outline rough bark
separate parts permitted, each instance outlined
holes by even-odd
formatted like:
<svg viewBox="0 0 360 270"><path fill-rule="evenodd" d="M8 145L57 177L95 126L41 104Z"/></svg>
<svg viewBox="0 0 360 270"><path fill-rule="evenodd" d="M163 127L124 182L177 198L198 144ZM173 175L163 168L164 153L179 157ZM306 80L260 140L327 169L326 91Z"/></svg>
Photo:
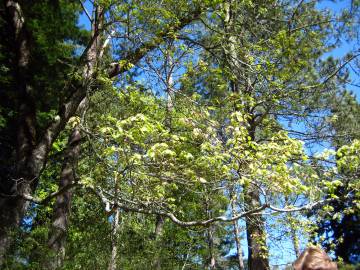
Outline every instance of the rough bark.
<svg viewBox="0 0 360 270"><path fill-rule="evenodd" d="M157 215L156 219L155 232L155 240L158 240L159 238L162 234L165 220L163 219L165 218L160 215Z"/></svg>
<svg viewBox="0 0 360 270"><path fill-rule="evenodd" d="M299 257L300 255L300 250L298 237L297 237L295 229L292 228L291 231L291 237L293 245L294 250L296 257Z"/></svg>
<svg viewBox="0 0 360 270"><path fill-rule="evenodd" d="M240 239L239 234L240 233L238 225L238 221L233 221L233 231L236 245L237 255L237 261L239 269L240 270L244 270L244 264L242 252L241 243Z"/></svg>
<svg viewBox="0 0 360 270"><path fill-rule="evenodd" d="M14 225L19 223L25 212L28 204L26 201L17 195L18 192L29 193L33 190L36 180L33 176L31 167L27 166L28 162L28 158L35 143L36 136L35 121L35 110L33 94L33 89L29 82L30 44L29 34L26 30L23 14L20 5L15 1L7 0L5 6L7 23L13 32L13 40L16 59L15 75L16 83L16 94L19 100L19 114L17 122L18 129L17 134L16 157L17 163L15 167L15 171L12 178L5 179L1 176L1 190L3 194L0 198L0 266L1 266L7 249L11 243L11 239L8 234L9 230L14 229Z"/></svg>
<svg viewBox="0 0 360 270"><path fill-rule="evenodd" d="M118 258L118 233L120 225L119 221L120 215L120 210L121 208L116 204L115 203L112 207L114 212L113 217L112 223L111 240L111 254L110 261L108 266L108 270L116 270L117 266ZM114 193L115 197L117 197L119 189L118 175L119 174L115 173L114 182Z"/></svg>
<svg viewBox="0 0 360 270"><path fill-rule="evenodd" d="M246 218L247 237L248 245L248 270L269 270L268 250L266 244L266 234L265 230L264 221L261 216L251 216ZM260 199L258 190L255 188L251 188L247 193L245 197L245 202L248 208L253 209L260 205Z"/></svg>
<svg viewBox="0 0 360 270"><path fill-rule="evenodd" d="M169 129L171 129L171 123L172 121L171 114L173 110L173 101L171 95L172 88L173 84L173 71L174 65L172 59L169 52L174 46L170 45L167 52L166 56L165 69L165 75L166 89L165 89L167 97L166 107L166 111L165 126ZM156 221L154 234L154 238L156 246L157 247L162 234L165 221L164 217L160 215L156 215ZM157 270L161 270L161 249L157 248L153 264L153 268Z"/></svg>
<svg viewBox="0 0 360 270"><path fill-rule="evenodd" d="M215 250L216 249L215 242L215 235L216 225L212 223L207 227L206 232L206 237L208 248L208 250L209 254L207 259L206 266L207 269L212 270L216 269L217 265L217 260ZM204 207L205 207L207 218L212 218L212 213L210 209L210 203L209 198L206 198Z"/></svg>
<svg viewBox="0 0 360 270"><path fill-rule="evenodd" d="M72 189L70 189L57 197L54 209L53 221L50 233L50 237L48 243L49 248L51 249L56 258L47 261L47 269L56 269L62 266L65 255L65 251L66 233L68 228L71 206ZM68 146L66 151L59 181L59 188L63 188L70 185L76 181L75 170L80 152L80 142L81 138L80 129L77 127L73 129L68 141Z"/></svg>

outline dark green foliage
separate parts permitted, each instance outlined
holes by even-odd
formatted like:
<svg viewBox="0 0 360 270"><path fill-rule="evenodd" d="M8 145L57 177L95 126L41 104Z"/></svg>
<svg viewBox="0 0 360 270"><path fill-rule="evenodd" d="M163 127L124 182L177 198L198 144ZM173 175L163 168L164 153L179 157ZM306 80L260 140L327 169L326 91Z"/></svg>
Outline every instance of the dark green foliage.
<svg viewBox="0 0 360 270"><path fill-rule="evenodd" d="M344 170L340 170L340 176L343 182L343 186L337 188L336 195L342 197L349 194L347 198L330 204L334 208L333 213L339 213L339 218L333 218L333 214L329 214L321 218L318 223L318 235L326 238L320 242L325 248L334 250L337 257L341 257L346 263L360 263L360 210L355 201L356 200L355 191L352 191L348 184L351 179L360 179L360 172L354 173ZM332 143L336 149L346 144L350 144L355 139L360 139L360 105L352 94L345 91L338 96L333 103L331 124L335 134Z"/></svg>
<svg viewBox="0 0 360 270"><path fill-rule="evenodd" d="M27 34L29 38L30 58L29 68L26 72L26 79L33 90L32 95L37 109L36 114L36 137L39 138L43 133L44 129L54 117L61 103L69 94L64 91L69 75L75 68L77 61L76 49L85 42L89 33L78 28L77 23L80 11L78 3L70 1L56 1L44 0L42 1L23 1L23 7ZM21 98L19 92L15 90L17 78L16 67L17 52L14 43L13 29L8 22L6 11L1 6L0 33L0 157L1 178L5 179L14 169L16 138L17 119ZM8 190L0 185L0 190ZM2 184L6 182L1 180Z"/></svg>

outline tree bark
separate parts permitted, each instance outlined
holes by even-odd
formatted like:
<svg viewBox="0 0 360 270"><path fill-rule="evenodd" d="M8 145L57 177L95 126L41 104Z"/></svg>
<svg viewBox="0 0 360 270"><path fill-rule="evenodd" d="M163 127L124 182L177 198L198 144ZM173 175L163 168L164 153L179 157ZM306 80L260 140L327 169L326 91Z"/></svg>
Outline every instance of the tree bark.
<svg viewBox="0 0 360 270"><path fill-rule="evenodd" d="M47 269L56 269L62 266L65 256L65 250L66 234L68 227L71 208L71 204L72 190L68 190L59 196L58 195L54 208L54 213L52 226L50 232L50 237L48 242L48 246L55 255L55 259L51 258L47 263ZM68 139L68 147L64 159L59 182L59 188L63 188L77 181L75 177L77 162L80 152L80 146L81 136L79 127L75 127Z"/></svg>
<svg viewBox="0 0 360 270"><path fill-rule="evenodd" d="M48 246L55 256L55 259L52 259L47 262L47 269L52 270L60 268L63 264L65 257L66 234L68 229L71 206L72 189L69 189L57 198L54 208L54 212L53 221L50 232L51 234L48 242ZM76 169L80 153L80 146L82 137L78 123L73 129L68 140L68 144L61 171L59 183L59 189L72 184L76 181ZM86 64L83 72L85 80L91 80L96 66L103 48L99 30L103 24L103 9L97 5L95 12L92 28L93 43L88 49L86 57ZM87 97L84 97L78 107L77 113L82 116L85 112L88 101Z"/></svg>
<svg viewBox="0 0 360 270"><path fill-rule="evenodd" d="M239 221L234 221L233 224L233 231L236 245L237 255L237 259L239 270L244 270L244 264L242 252L241 243L239 235L239 230L237 222Z"/></svg>
<svg viewBox="0 0 360 270"><path fill-rule="evenodd" d="M241 79L248 77L246 68L241 61L241 53L238 48L236 48L235 44L241 44L241 40L234 34L235 30L236 6L236 1L232 0L228 0L224 2L224 10L225 14L224 21L224 29L228 36L228 43L225 47L224 52L227 64L235 76L229 79L230 85L230 89L233 93L244 94L249 94L247 87L241 91L241 85L240 83ZM248 246L248 262L249 270L268 270L269 268L268 254L266 246L266 235L263 217L254 215L246 218L246 222ZM245 195L245 204L248 209L255 209L261 206L259 192L253 187L249 187L249 189ZM249 134L252 140L255 140L255 132L256 126L253 121L250 121ZM251 116L251 111L249 108L245 108ZM239 257L239 268L240 264L241 259Z"/></svg>
<svg viewBox="0 0 360 270"><path fill-rule="evenodd" d="M265 223L264 218L260 215L254 215L246 218L247 239L248 243L248 270L269 270L269 256L266 242L266 238ZM256 186L248 186L246 191L245 198L245 204L248 209L254 209L258 208L261 204L261 200L259 191ZM254 142L255 139L255 134L256 128L254 120L250 120L249 135Z"/></svg>
<svg viewBox="0 0 360 270"><path fill-rule="evenodd" d="M211 224L207 229L207 238L209 251L208 266L207 266L209 270L213 270L216 269L216 264L217 264L215 252L214 253L215 246L214 235L214 231L215 229L214 224Z"/></svg>
<svg viewBox="0 0 360 270"><path fill-rule="evenodd" d="M153 267L153 268L157 270L161 270L161 248L158 248L158 243L163 232L164 223L165 223L164 217L160 216L162 215L157 215L156 217L156 221L154 234L155 236L154 238L156 246L156 253L154 258Z"/></svg>
<svg viewBox="0 0 360 270"><path fill-rule="evenodd" d="M217 260L215 252L215 233L216 225L212 223L207 227L206 232L207 243L208 247L209 255L207 259L206 266L207 269L212 270L216 269L217 264ZM210 209L210 203L209 198L205 198L204 206L206 211L207 217L208 219L212 218L212 213Z"/></svg>
<svg viewBox="0 0 360 270"><path fill-rule="evenodd" d="M118 208L116 208L114 214L113 222L112 226L111 241L111 256L108 268L108 270L116 270L117 268L118 252L117 245L118 233L120 225L119 222L120 213L120 209Z"/></svg>
<svg viewBox="0 0 360 270"><path fill-rule="evenodd" d="M87 62L84 66L84 73L85 83L79 85L75 83L75 89L70 89L72 93L64 103L55 119L45 131L42 137L36 142L36 108L31 87L28 83L28 72L31 52L29 46L29 40L25 25L25 19L23 16L20 4L15 1L8 0L6 3L9 24L13 26L14 37L18 58L17 63L16 76L18 84L17 87L20 102L19 109L19 115L17 135L16 170L12 178L6 179L2 179L1 187L7 187L0 198L0 267L3 262L5 254L11 243L10 230L18 227L27 209L29 202L25 200L23 195L32 195L36 189L38 183L38 179L46 163L48 154L53 143L59 134L64 128L69 118L74 115L81 101L85 96L89 86L89 82L93 75L91 71L93 64L89 59L96 59L96 55L93 48L97 45L95 41L98 36L96 32L87 52Z"/></svg>
<svg viewBox="0 0 360 270"><path fill-rule="evenodd" d="M233 230L235 241L237 253L237 261L239 269L240 270L244 270L244 264L242 251L241 244L240 236L240 232L237 219L234 221L233 222ZM232 211L233 217L235 214L235 205L233 199L232 201Z"/></svg>
<svg viewBox="0 0 360 270"><path fill-rule="evenodd" d="M119 223L120 213L120 208L116 204L112 206L114 211L112 223L111 240L111 254L110 261L108 266L108 270L116 270L117 266L118 258L118 233L120 225ZM119 189L118 174L116 171L114 178L114 191L115 197L117 197Z"/></svg>
<svg viewBox="0 0 360 270"><path fill-rule="evenodd" d="M266 235L264 221L262 217L254 215L246 218L247 237L248 245L248 270L269 270L268 252L266 244ZM260 199L258 190L255 188L251 188L247 193L245 197L245 202L248 208L253 209L260 206Z"/></svg>
<svg viewBox="0 0 360 270"><path fill-rule="evenodd" d="M294 251L297 258L300 256L299 238L298 238L295 226L294 225L292 220L291 219L291 213L289 214L290 216L289 220L290 228L291 240L293 245Z"/></svg>
<svg viewBox="0 0 360 270"><path fill-rule="evenodd" d="M5 0L6 19L8 26L12 29L13 35L14 48L16 57L16 65L14 74L16 81L16 87L15 92L19 100L17 127L17 134L16 157L17 163L12 178L5 178L1 177L0 187L3 194L0 198L0 266L2 265L6 251L11 243L11 239L8 232L16 227L13 226L19 224L27 208L28 203L16 194L19 192L24 193L30 193L36 184L36 180L33 176L32 169L27 166L28 162L28 158L35 143L36 137L35 121L36 117L32 87L29 82L30 44L29 34L26 30L23 13L19 4L15 1Z"/></svg>

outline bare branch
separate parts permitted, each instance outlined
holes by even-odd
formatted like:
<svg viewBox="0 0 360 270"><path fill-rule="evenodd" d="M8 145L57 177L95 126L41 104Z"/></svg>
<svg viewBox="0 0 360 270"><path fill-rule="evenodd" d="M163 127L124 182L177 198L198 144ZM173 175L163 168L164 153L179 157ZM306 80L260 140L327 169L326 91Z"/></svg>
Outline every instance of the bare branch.
<svg viewBox="0 0 360 270"><path fill-rule="evenodd" d="M101 189L97 189L90 187L87 188L92 192L99 198L101 202L105 207L105 211L109 213L110 211L111 213L111 205L113 205L115 204L108 199L106 197Z"/></svg>
<svg viewBox="0 0 360 270"><path fill-rule="evenodd" d="M110 41L112 37L115 33L115 30L111 30L111 31L108 35L106 39L103 44L99 54L99 58L102 59L104 52Z"/></svg>
<svg viewBox="0 0 360 270"><path fill-rule="evenodd" d="M331 202L333 202L339 199L340 198L330 198L326 199L311 203L304 205L300 207L283 208L279 208L272 205L269 205L269 209L270 209L276 212L280 212L285 213L294 212L309 211L318 208L327 204ZM345 198L349 196L349 194L345 197Z"/></svg>
<svg viewBox="0 0 360 270"><path fill-rule="evenodd" d="M261 206L261 207L247 211L241 213L235 216L228 218L224 216L220 216L206 220L195 221L191 221L187 222L177 219L175 215L171 213L164 213L164 215L168 217L175 223L183 227L198 226L206 226L217 221L224 222L232 222L244 217L259 214L269 206L265 204Z"/></svg>

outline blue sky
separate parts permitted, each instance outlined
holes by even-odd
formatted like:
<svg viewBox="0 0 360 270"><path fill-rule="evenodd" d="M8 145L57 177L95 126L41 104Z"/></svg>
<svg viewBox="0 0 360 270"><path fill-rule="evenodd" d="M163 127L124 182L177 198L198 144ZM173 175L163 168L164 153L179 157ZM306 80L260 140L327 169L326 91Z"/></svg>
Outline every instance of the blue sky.
<svg viewBox="0 0 360 270"><path fill-rule="evenodd" d="M330 52L324 55L323 58L330 56L340 59L344 57L348 52L352 51L356 51L360 54L360 44L355 42L347 42L344 36L341 40L341 45ZM331 11L337 14L339 14L344 10L348 9L351 1L347 0L343 1L338 1L324 0L326 1L321 1L316 5L320 9L326 9ZM353 65L354 61L349 64L350 79L354 85L348 84L347 86L347 90L352 91L356 96L358 101L360 102L360 77L356 74L355 69L355 65ZM360 71L357 70L358 74Z"/></svg>

